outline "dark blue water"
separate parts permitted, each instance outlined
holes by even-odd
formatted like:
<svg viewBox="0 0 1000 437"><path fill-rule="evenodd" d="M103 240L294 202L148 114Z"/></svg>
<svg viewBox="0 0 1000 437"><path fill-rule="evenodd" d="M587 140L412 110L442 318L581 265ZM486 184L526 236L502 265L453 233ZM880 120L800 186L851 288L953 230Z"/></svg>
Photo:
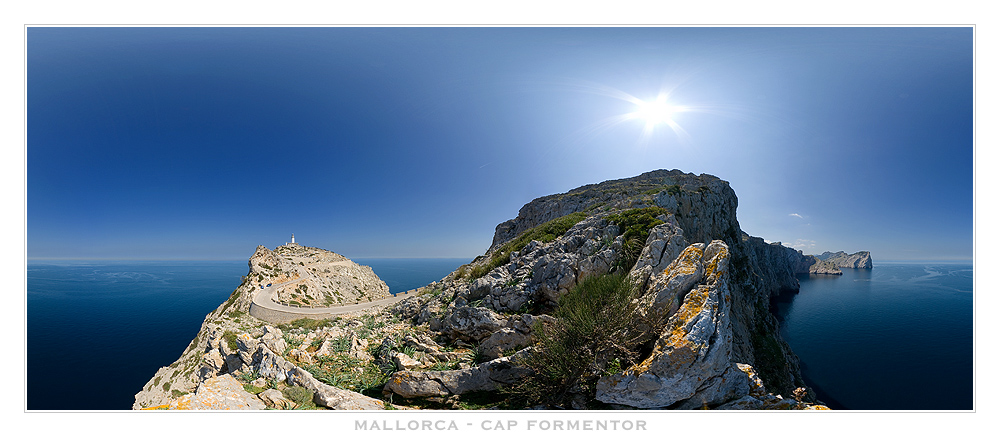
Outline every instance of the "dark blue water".
<svg viewBox="0 0 1000 437"><path fill-rule="evenodd" d="M371 266L373 270L388 286L393 294L410 290L427 285L431 282L438 281L462 265L469 262L469 259L398 259L376 258L360 258L352 260L358 264Z"/></svg>
<svg viewBox="0 0 1000 437"><path fill-rule="evenodd" d="M178 261L59 263L29 261L27 269L27 408L31 410L122 410L131 408L135 395L159 368L177 359L197 333L205 316L228 298L248 269L246 261ZM391 292L405 291L438 280L468 260L412 259L369 259L359 263L370 265L389 286Z"/></svg>
<svg viewBox="0 0 1000 437"><path fill-rule="evenodd" d="M858 410L972 410L973 406L973 265L895 264L880 264L869 270L844 269L844 276L805 275L800 277L801 289L790 301L777 303L778 316L782 321L782 335L801 359L803 377L831 407Z"/></svg>

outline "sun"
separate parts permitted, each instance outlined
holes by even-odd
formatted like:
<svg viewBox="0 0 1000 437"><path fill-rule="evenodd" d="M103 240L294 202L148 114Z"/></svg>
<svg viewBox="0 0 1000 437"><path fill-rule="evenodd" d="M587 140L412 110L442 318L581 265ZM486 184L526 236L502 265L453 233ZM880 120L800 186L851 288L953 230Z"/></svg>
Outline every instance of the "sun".
<svg viewBox="0 0 1000 437"><path fill-rule="evenodd" d="M664 123L671 124L676 113L683 111L683 107L672 105L662 98L657 98L656 100L650 101L640 101L636 103L638 109L630 115L636 118L644 120L648 126L653 126Z"/></svg>

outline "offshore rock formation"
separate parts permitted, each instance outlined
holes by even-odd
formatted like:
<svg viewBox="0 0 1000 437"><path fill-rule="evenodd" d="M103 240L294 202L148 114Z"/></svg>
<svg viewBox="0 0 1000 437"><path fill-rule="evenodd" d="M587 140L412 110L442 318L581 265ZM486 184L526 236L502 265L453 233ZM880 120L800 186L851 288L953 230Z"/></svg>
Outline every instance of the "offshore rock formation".
<svg viewBox="0 0 1000 437"><path fill-rule="evenodd" d="M835 253L825 252L820 255L816 255L816 258L830 263L838 267L844 268L865 269L872 269L872 261L869 251L860 251L853 254L847 254L841 250Z"/></svg>
<svg viewBox="0 0 1000 437"><path fill-rule="evenodd" d="M531 374L523 360L538 352L536 338L561 321L553 316L562 298L588 278L622 272L642 292L635 320L650 320L646 343L632 351L638 359L597 379L597 388L572 387L570 408L585 408L592 404L644 408L813 409L815 400L799 374L798 359L779 335L778 322L769 310L771 298L799 287L795 274L830 268L826 262L787 247L744 234L736 219L737 197L727 182L713 176L658 170L632 178L609 181L534 200L522 207L517 217L498 225L490 249L482 256L386 309L324 321L271 326L246 315L251 292L272 281L309 280L309 290L338 289L329 277L344 260L298 248L259 249L250 260L251 273L228 301L207 317L198 336L177 362L160 370L137 396L134 408L169 406L212 381L235 375L262 404L288 406L290 401L263 387L308 390L315 405L325 408L378 409L395 402L394 408L405 408L411 398L448 409L466 396L485 396ZM305 292L287 298L321 300L336 295ZM341 296L346 300L379 296L374 293Z"/></svg>

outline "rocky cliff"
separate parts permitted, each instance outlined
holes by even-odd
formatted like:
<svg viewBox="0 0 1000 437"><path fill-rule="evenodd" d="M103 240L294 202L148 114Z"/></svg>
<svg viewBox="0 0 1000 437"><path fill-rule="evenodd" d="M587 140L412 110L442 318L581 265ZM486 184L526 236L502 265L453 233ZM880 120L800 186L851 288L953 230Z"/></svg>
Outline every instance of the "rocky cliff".
<svg viewBox="0 0 1000 437"><path fill-rule="evenodd" d="M652 408L797 409L821 408L800 377L797 358L780 336L777 321L769 310L772 296L799 289L795 274L817 269L818 258L742 233L736 218L737 197L727 182L713 176L658 170L632 178L603 182L526 203L515 218L498 225L489 251L440 280L385 308L324 321L301 320L275 327L245 315L249 294L265 281L250 278L210 317L181 359L159 372L136 397L135 407L188 408L213 405L212 388L243 381L239 408L466 408ZM316 273L301 255L259 250L251 260L251 275L281 267L282 280ZM547 371L572 362L562 377ZM598 293L585 300L582 293Z"/></svg>
<svg viewBox="0 0 1000 437"><path fill-rule="evenodd" d="M248 340L246 347L240 348L235 340L240 333L252 333L252 339L269 338L283 339L282 334L248 314L254 296L270 285L278 289L274 296L276 301L303 307L328 307L389 298L388 286L367 266L361 266L340 255L323 249L287 244L272 250L260 245L248 261L249 271L227 301L207 315L196 337L176 361L168 366L160 368L137 395L133 409L154 407L193 408L210 408L220 391L219 387L228 386L212 378L229 374L238 374L240 369L248 370L250 366L260 366L260 356L255 342ZM264 407L259 399L254 398L247 405ZM225 409L238 408L227 403ZM201 400L192 400L197 394ZM271 344L272 348L286 351Z"/></svg>
<svg viewBox="0 0 1000 437"><path fill-rule="evenodd" d="M826 252L815 257L841 268L868 269L872 269L872 261L869 251L860 251L853 254L847 254L841 250L835 253Z"/></svg>

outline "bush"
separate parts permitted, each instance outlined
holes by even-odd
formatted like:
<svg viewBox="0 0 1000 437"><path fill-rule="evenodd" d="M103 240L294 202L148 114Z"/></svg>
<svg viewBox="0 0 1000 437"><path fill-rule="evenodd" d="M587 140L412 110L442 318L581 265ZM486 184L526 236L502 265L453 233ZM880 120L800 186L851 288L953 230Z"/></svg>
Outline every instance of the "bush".
<svg viewBox="0 0 1000 437"><path fill-rule="evenodd" d="M656 206L652 207L631 209L606 217L608 221L618 226L620 230L620 234L624 234L626 240L635 238L641 240L644 244L648 237L650 230L654 227L665 222L656 218L657 216L668 213L665 209Z"/></svg>
<svg viewBox="0 0 1000 437"><path fill-rule="evenodd" d="M319 320L306 318L302 318L293 321L289 324L293 328L301 328L308 331L311 331L316 329L334 325L335 323L333 319L323 319Z"/></svg>
<svg viewBox="0 0 1000 437"><path fill-rule="evenodd" d="M567 395L575 391L592 391L597 378L607 372L610 367L623 368L637 358L636 350L647 334L643 326L657 326L642 318L637 310L640 292L624 274L611 274L586 279L559 300L559 305L554 314L556 322L537 331L534 351L523 358L521 364L533 371L531 375L510 388L509 393L530 405L545 404L558 407L567 401Z"/></svg>
<svg viewBox="0 0 1000 437"><path fill-rule="evenodd" d="M298 386L291 386L281 390L285 397L295 403L300 408L304 407L307 408L316 406L313 400L313 393L311 390Z"/></svg>
<svg viewBox="0 0 1000 437"><path fill-rule="evenodd" d="M239 350L238 349L237 335L234 331L226 330L223 335L223 338L226 342L230 350L233 351Z"/></svg>
<svg viewBox="0 0 1000 437"><path fill-rule="evenodd" d="M628 271L635 265L652 228L665 222L655 217L668 213L665 209L658 207L646 207L627 210L607 217L608 221L618 226L620 235L624 235L624 243L621 256L616 265L614 270Z"/></svg>

